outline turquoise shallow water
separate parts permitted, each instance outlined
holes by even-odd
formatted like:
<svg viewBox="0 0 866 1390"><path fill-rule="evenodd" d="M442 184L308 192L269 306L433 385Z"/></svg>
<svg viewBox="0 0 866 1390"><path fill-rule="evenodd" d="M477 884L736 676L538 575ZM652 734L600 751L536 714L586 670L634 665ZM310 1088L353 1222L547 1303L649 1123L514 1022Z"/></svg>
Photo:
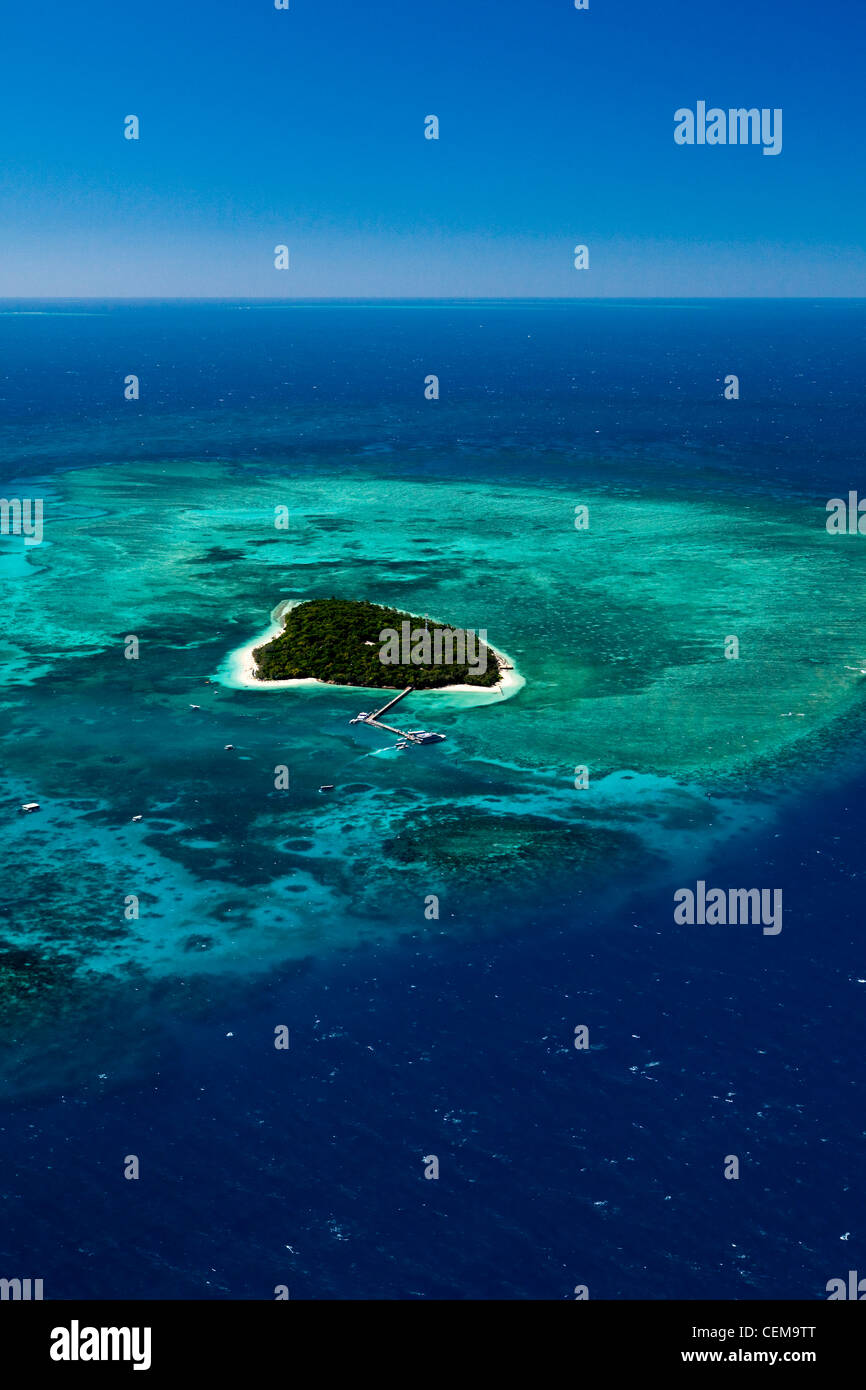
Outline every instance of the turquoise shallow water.
<svg viewBox="0 0 866 1390"><path fill-rule="evenodd" d="M612 897L764 818L795 768L840 720L858 717L866 634L861 595L866 558L847 541L828 536L813 508L548 486L280 473L166 462L66 472L45 488L50 540L28 551L10 540L2 600L11 618L4 651L5 708L15 725L6 758L7 852L24 856L21 905L5 931L9 943L105 976L130 971L152 977L263 969L276 962L424 929L426 895L441 897L440 933L478 932L507 919L502 890L570 882ZM412 722L444 731L446 743L398 755L385 735L347 722L370 698L341 688L235 689L223 682L230 653L256 636L276 602L333 594L431 611L456 625L481 628L514 659L527 684L508 700L438 692L410 697ZM761 767L765 801L756 803L748 779ZM575 504L589 506L589 530L574 529ZM725 641L733 633L741 643L739 660L725 659ZM273 526L278 507L289 507L289 531ZM577 766L589 768L589 788L574 788ZM26 799L41 802L38 816L16 814ZM279 767L289 769L289 790L274 786ZM124 656L130 636L138 642L137 659Z"/></svg>

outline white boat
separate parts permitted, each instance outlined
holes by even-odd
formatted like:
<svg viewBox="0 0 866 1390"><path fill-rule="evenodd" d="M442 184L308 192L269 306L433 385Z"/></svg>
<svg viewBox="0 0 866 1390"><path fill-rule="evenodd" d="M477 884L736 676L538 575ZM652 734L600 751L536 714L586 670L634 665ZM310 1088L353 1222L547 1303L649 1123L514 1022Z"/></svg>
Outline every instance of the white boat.
<svg viewBox="0 0 866 1390"><path fill-rule="evenodd" d="M362 711L349 721L350 724L364 723L397 735L400 741L394 747L402 750L413 744L427 744L445 740L446 736L432 731L405 731L381 722L380 716L395 705L411 691L412 687L406 687L403 691L388 701L386 705L371 713Z"/></svg>

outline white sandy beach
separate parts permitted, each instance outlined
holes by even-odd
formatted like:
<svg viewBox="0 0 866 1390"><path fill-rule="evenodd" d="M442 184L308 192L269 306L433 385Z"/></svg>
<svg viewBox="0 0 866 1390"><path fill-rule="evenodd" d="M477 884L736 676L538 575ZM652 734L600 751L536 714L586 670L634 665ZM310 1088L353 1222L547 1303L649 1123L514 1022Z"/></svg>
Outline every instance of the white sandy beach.
<svg viewBox="0 0 866 1390"><path fill-rule="evenodd" d="M357 690L363 687L335 685L311 677L273 681L263 681L257 677L254 651L282 632L285 614L307 600L291 599L280 602L273 610L269 627L250 642L230 653L214 679L230 688L266 691L297 687L316 687L339 690ZM413 692L418 697L469 694L479 703L506 698L514 694L526 684L525 679L517 670L509 657L497 649L489 641L484 644L493 652L500 665L500 681L493 687L481 687L469 684L458 684ZM431 623L441 621L429 615L417 615L429 617ZM380 687L385 692L389 687Z"/></svg>

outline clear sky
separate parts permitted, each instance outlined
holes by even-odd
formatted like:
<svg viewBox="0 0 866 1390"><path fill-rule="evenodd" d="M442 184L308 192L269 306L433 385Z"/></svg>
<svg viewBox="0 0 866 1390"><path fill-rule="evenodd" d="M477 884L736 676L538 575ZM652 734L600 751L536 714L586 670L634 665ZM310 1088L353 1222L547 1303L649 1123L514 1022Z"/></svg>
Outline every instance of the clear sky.
<svg viewBox="0 0 866 1390"><path fill-rule="evenodd" d="M6 0L0 21L3 78L0 84L0 296L205 296L866 295L866 162L863 145L866 8L860 0L596 0L580 12L571 0L294 0L281 12L268 0ZM775 158L752 146L677 146L673 112L701 101L721 107L783 108L783 149ZM123 121L131 113L141 118L140 141L123 139ZM290 246L290 270L274 270L274 246ZM439 116L439 142L424 140L424 117ZM589 270L574 270L573 247L589 246Z"/></svg>

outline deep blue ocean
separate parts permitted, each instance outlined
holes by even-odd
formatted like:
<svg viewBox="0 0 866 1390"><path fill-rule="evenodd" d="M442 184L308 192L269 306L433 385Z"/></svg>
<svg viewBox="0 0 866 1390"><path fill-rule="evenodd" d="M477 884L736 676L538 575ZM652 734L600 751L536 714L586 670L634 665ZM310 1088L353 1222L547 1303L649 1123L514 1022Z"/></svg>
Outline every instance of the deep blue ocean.
<svg viewBox="0 0 866 1390"><path fill-rule="evenodd" d="M801 749L726 773L738 803L760 816L752 833L703 838L686 882L783 887L786 925L776 939L753 927L676 926L670 889L625 837L601 874L565 854L548 873L512 871L450 894L465 933L426 923L356 943L324 933L342 900L324 898L303 954L248 974L225 966L196 978L194 1006L169 972L155 981L126 972L111 1003L81 1012L81 1027L47 1008L27 1040L29 1085L17 1084L17 1033L8 1027L2 1053L11 1083L0 1105L0 1276L43 1278L46 1298L270 1299L285 1284L292 1299L570 1299L585 1284L591 1299L824 1299L827 1280L866 1267L863 924L866 746L858 713L850 707ZM205 489L285 478L402 484L483 485L490 494L587 489L631 503L809 515L821 534L826 500L866 485L863 456L866 308L863 301L718 301L440 304L4 303L0 306L0 481L5 496L64 489L81 469L148 478L188 465ZM8 685L1 708L11 776L31 716L46 722L29 767L50 756L50 703L82 721L110 667L80 639L69 665L29 686ZM82 772L80 813L97 827L117 789L96 759L140 751L133 723L112 725L110 705L70 729L95 761ZM214 807L200 781L210 823L235 846L222 881L265 898L269 871L224 782ZM72 858L37 882L51 936L55 901L77 890ZM528 683L550 700L529 629L514 630L514 650ZM180 647L201 620L179 577L171 640ZM246 588L222 644L226 650L256 631L254 596ZM27 904L14 858L6 864L4 916L11 929ZM505 748L509 783L490 781L490 797L520 797L529 775ZM808 648L814 613L803 614L802 646L778 657L795 667ZM454 519L426 544L446 562ZM504 577L498 560L478 573L494 597ZM532 557L514 533L511 583ZM143 383L139 402L123 401L122 380L134 371ZM104 583L120 604L125 572L107 566ZM232 586L232 558L210 556L222 586ZM16 596L18 551L2 592L9 613ZM162 705L155 703L141 737L158 739ZM447 783L420 782L418 795L447 799ZM122 1179L127 1154L141 1156L140 1180ZM438 374L442 399L425 402L423 379ZM56 773L74 810L75 769ZM724 376L739 375L740 400L723 399ZM226 722L213 735L219 746L243 741ZM590 1026L590 1051L574 1049L576 1025ZM289 1052L272 1047L278 1024L290 1027ZM739 1156L740 1179L723 1178L726 1155ZM19 809L8 798L1 814L11 834ZM439 1180L424 1179L426 1155L439 1157ZM247 713L242 691L219 718ZM38 799L49 801L52 776L41 770ZM821 624L833 625L833 604L821 595ZM128 494L109 498L116 527ZM726 776L702 780L711 802ZM393 891L383 860L382 899Z"/></svg>

